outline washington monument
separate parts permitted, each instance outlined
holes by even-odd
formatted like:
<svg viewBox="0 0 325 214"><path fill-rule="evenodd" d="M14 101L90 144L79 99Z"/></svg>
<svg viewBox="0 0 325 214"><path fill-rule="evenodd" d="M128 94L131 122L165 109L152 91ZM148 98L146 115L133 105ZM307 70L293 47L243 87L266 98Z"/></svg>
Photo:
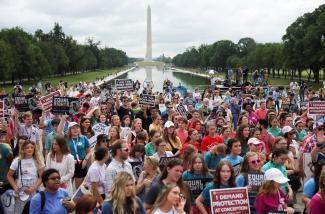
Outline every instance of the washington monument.
<svg viewBox="0 0 325 214"><path fill-rule="evenodd" d="M152 61L152 42L151 25L151 11L150 4L147 9L147 30L146 47L146 52L145 61Z"/></svg>

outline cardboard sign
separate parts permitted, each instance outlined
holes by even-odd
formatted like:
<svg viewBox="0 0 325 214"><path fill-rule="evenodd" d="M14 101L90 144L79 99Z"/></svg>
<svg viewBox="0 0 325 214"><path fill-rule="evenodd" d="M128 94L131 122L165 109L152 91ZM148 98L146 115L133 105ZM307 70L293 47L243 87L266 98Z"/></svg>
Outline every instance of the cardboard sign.
<svg viewBox="0 0 325 214"><path fill-rule="evenodd" d="M1 99L4 103L4 110L7 110L11 108L11 100L9 96L7 95L0 95L0 101Z"/></svg>
<svg viewBox="0 0 325 214"><path fill-rule="evenodd" d="M182 103L180 103L177 107L176 109L180 115L184 118L188 118L186 117L190 114L189 113L186 109Z"/></svg>
<svg viewBox="0 0 325 214"><path fill-rule="evenodd" d="M308 113L311 115L325 115L325 101L310 101L308 107Z"/></svg>
<svg viewBox="0 0 325 214"><path fill-rule="evenodd" d="M139 104L149 105L150 106L155 106L155 102L156 98L154 95L140 94L139 100Z"/></svg>
<svg viewBox="0 0 325 214"><path fill-rule="evenodd" d="M95 124L92 128L92 129L95 133L96 136L100 134L107 134L108 132L108 126L106 124L100 123Z"/></svg>
<svg viewBox="0 0 325 214"><path fill-rule="evenodd" d="M54 114L65 115L63 114L73 115L78 113L80 106L80 102L78 98L66 97L52 97L52 113Z"/></svg>
<svg viewBox="0 0 325 214"><path fill-rule="evenodd" d="M143 170L143 162L128 162L131 164L134 176L137 181L140 175Z"/></svg>
<svg viewBox="0 0 325 214"><path fill-rule="evenodd" d="M92 148L96 145L97 141L97 136L95 135L89 139L90 148Z"/></svg>
<svg viewBox="0 0 325 214"><path fill-rule="evenodd" d="M178 159L178 157L161 157L159 162L159 166L161 170L163 170L165 166L165 164L166 166L168 162L173 159Z"/></svg>
<svg viewBox="0 0 325 214"><path fill-rule="evenodd" d="M263 173L248 173L247 175L247 179L248 185L252 187L251 193L252 191L254 192L258 192L259 188L263 183L265 179L265 177Z"/></svg>
<svg viewBox="0 0 325 214"><path fill-rule="evenodd" d="M211 213L214 214L225 214L223 213L232 214L250 214L250 209L248 195L246 186L241 188L237 188L217 189L211 189L210 191Z"/></svg>
<svg viewBox="0 0 325 214"><path fill-rule="evenodd" d="M60 91L56 91L54 92L53 92L47 95L40 98L39 100L41 104L44 111L47 112L51 111L52 109L52 101L53 97L56 97L61 96Z"/></svg>
<svg viewBox="0 0 325 214"><path fill-rule="evenodd" d="M133 81L130 79L115 79L115 86L117 90L126 91L132 91L133 89Z"/></svg>
<svg viewBox="0 0 325 214"><path fill-rule="evenodd" d="M5 117L4 108L4 101L0 100L0 118L4 118Z"/></svg>
<svg viewBox="0 0 325 214"><path fill-rule="evenodd" d="M14 104L16 109L20 112L24 112L36 109L37 107L37 103L36 98L32 95L28 95L24 96L15 96L14 99Z"/></svg>
<svg viewBox="0 0 325 214"><path fill-rule="evenodd" d="M214 179L212 178L201 178L203 179L198 179L184 180L188 185L192 194L193 198L197 198L201 193L205 187L207 183L212 181Z"/></svg>
<svg viewBox="0 0 325 214"><path fill-rule="evenodd" d="M304 185L307 181L308 180L313 176L314 172L314 166L312 162L312 158L310 153L303 153L303 168L305 175L303 179L303 181Z"/></svg>

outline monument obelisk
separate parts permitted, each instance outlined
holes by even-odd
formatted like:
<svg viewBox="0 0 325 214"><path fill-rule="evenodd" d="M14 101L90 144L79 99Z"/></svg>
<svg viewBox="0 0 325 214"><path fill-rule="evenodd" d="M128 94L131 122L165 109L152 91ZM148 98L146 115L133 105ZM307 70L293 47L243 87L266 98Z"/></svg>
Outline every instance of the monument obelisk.
<svg viewBox="0 0 325 214"><path fill-rule="evenodd" d="M152 61L152 41L151 24L151 11L150 4L147 9L147 30L146 47L146 52L145 61Z"/></svg>

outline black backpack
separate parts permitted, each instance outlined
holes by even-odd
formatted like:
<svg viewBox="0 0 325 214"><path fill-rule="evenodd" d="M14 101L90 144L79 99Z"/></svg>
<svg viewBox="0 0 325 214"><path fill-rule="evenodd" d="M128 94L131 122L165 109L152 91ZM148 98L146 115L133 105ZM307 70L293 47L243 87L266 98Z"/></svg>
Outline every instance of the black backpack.
<svg viewBox="0 0 325 214"><path fill-rule="evenodd" d="M42 213L45 203L46 200L45 193L44 191L40 191L39 193L41 196L41 211ZM29 200L25 205L23 210L22 213L23 214L27 214L31 213L29 212L31 200Z"/></svg>

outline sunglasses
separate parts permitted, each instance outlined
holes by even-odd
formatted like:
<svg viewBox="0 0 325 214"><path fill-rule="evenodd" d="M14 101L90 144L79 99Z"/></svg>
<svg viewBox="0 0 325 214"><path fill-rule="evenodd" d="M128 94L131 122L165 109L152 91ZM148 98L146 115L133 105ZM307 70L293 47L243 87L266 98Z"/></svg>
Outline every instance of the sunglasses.
<svg viewBox="0 0 325 214"><path fill-rule="evenodd" d="M123 100L123 102L128 102L128 100Z"/></svg>
<svg viewBox="0 0 325 214"><path fill-rule="evenodd" d="M130 150L127 148L121 148L122 151L127 152Z"/></svg>
<svg viewBox="0 0 325 214"><path fill-rule="evenodd" d="M108 143L110 141L107 139L105 140L101 140L100 142Z"/></svg>
<svg viewBox="0 0 325 214"><path fill-rule="evenodd" d="M59 176L55 176L57 177L50 177L47 179L52 180L61 180L61 177Z"/></svg>
<svg viewBox="0 0 325 214"><path fill-rule="evenodd" d="M254 164L260 164L262 162L259 160L260 159L256 160L249 161L249 163Z"/></svg>

